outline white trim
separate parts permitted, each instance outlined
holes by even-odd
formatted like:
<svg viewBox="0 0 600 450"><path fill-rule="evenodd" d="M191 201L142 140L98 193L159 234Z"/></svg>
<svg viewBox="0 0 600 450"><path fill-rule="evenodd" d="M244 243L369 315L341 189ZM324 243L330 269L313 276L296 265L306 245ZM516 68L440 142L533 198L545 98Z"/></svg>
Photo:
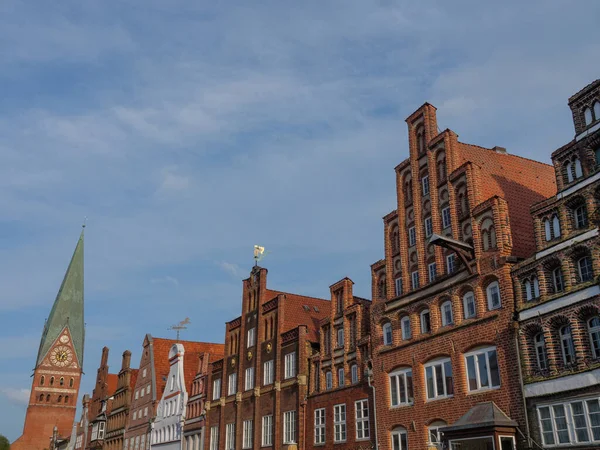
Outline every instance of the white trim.
<svg viewBox="0 0 600 450"><path fill-rule="evenodd" d="M566 376L555 379L524 385L524 394L526 398L549 395L571 390L584 388L591 386L596 386L600 384L600 368L588 372Z"/></svg>
<svg viewBox="0 0 600 450"><path fill-rule="evenodd" d="M594 285L579 291L567 294L559 298L528 309L519 313L519 321L523 321L541 315L546 314L564 307L583 301L596 295L600 294L600 285Z"/></svg>
<svg viewBox="0 0 600 450"><path fill-rule="evenodd" d="M449 441L450 448L452 448L452 444L455 442L465 441L469 440L480 439L487 439L492 441L493 446L493 450L497 449L496 448L496 443L494 439L494 436L479 436L475 437L465 438L454 439Z"/></svg>
<svg viewBox="0 0 600 450"><path fill-rule="evenodd" d="M581 133L575 137L576 142L578 142L592 133L599 129L600 129L600 123L597 123L597 124L586 130Z"/></svg>
<svg viewBox="0 0 600 450"><path fill-rule="evenodd" d="M597 227L584 233L562 242L540 252L536 253L535 258L537 260L557 251L567 248L575 244L597 236L598 236L599 232Z"/></svg>
<svg viewBox="0 0 600 450"><path fill-rule="evenodd" d="M502 449L502 438L508 438L512 440L513 444L513 449L516 449L516 441L515 436L507 435L498 435L498 438L499 448Z"/></svg>

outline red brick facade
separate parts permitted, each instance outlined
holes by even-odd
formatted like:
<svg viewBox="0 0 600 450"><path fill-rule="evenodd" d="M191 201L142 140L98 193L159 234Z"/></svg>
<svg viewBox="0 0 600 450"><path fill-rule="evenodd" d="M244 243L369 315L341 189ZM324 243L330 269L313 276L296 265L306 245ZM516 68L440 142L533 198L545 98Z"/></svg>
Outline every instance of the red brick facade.
<svg viewBox="0 0 600 450"><path fill-rule="evenodd" d="M112 407L112 398L117 387L117 375L109 373L108 359L109 349L105 346L102 351L101 362L97 372L96 382L89 405L88 414L88 420L89 420L86 449L102 449L104 446L104 440L106 432L106 423L108 415L111 411Z"/></svg>

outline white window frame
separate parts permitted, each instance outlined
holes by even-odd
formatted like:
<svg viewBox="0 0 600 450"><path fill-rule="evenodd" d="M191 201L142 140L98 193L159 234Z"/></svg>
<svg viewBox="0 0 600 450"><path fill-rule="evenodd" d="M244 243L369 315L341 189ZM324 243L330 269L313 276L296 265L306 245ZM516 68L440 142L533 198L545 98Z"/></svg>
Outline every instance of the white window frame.
<svg viewBox="0 0 600 450"><path fill-rule="evenodd" d="M537 276L534 275L532 278L532 282L533 290L532 295L533 293L533 298L536 299L540 297L540 292L539 281L537 277Z"/></svg>
<svg viewBox="0 0 600 450"><path fill-rule="evenodd" d="M370 439L369 407L368 399L363 399L355 402L355 427L356 439L357 441Z"/></svg>
<svg viewBox="0 0 600 450"><path fill-rule="evenodd" d="M393 341L393 333L392 326L390 322L386 322L382 327L383 335L383 344L386 345L392 345Z"/></svg>
<svg viewBox="0 0 600 450"><path fill-rule="evenodd" d="M543 224L544 222L545 239L547 242L552 240L553 239L552 232L552 227L551 223L549 219L544 219Z"/></svg>
<svg viewBox="0 0 600 450"><path fill-rule="evenodd" d="M272 446L273 434L273 415L267 415L262 417L262 435L261 444L263 447Z"/></svg>
<svg viewBox="0 0 600 450"><path fill-rule="evenodd" d="M594 431L600 433L599 426L592 427L591 414L600 414L596 411L592 413L590 411L590 403L597 403L600 412L600 398L596 397L587 397L574 399L566 401L537 405L537 412L538 424L542 438L542 441L546 447L554 447L570 445L591 445L600 443L600 435L598 439L594 439ZM562 431L567 432L568 438L568 442L559 442L555 407L561 407L564 412L564 416L559 417L564 420ZM576 433L581 430L585 430L587 434L588 440L580 440L578 433ZM583 409L583 414L575 414L574 405L580 403ZM549 414L548 418L542 419L541 410L546 409ZM550 430L544 430L543 425L543 421L549 421L550 425ZM580 422L578 427L576 416L583 416L585 424ZM552 435L553 442L547 442L547 437L548 433Z"/></svg>
<svg viewBox="0 0 600 450"><path fill-rule="evenodd" d="M431 316L430 311L429 309L425 309L420 313L420 317L421 333L423 334L427 334L432 332L431 321ZM424 318L426 314L428 316L428 320L426 321L425 322ZM427 330L425 326L427 322L428 328Z"/></svg>
<svg viewBox="0 0 600 450"><path fill-rule="evenodd" d="M441 304L440 310L442 322L442 326L448 326L454 324L453 310L452 305L452 301L448 300Z"/></svg>
<svg viewBox="0 0 600 450"><path fill-rule="evenodd" d="M247 330L247 348L253 347L255 345L256 337L256 328L254 327Z"/></svg>
<svg viewBox="0 0 600 450"><path fill-rule="evenodd" d="M393 407L409 406L414 404L414 393L412 372L412 368L404 368L388 373L389 385L390 406Z"/></svg>
<svg viewBox="0 0 600 450"><path fill-rule="evenodd" d="M451 220L450 207L446 207L442 209L442 229L446 229L451 227Z"/></svg>
<svg viewBox="0 0 600 450"><path fill-rule="evenodd" d="M468 392L478 392L486 390L491 390L500 388L501 384L499 361L496 347L483 347L464 354L465 373L467 377L467 384ZM498 385L492 385L492 371L490 365L490 353L495 352L496 362L498 372L497 376L498 380ZM469 358L473 358L473 363L475 371L475 379L477 387L472 389L469 382L469 377L468 366ZM481 357L485 357L485 366L487 371L486 376L487 374L488 385L484 387L481 383L481 377L479 361Z"/></svg>
<svg viewBox="0 0 600 450"><path fill-rule="evenodd" d="M427 401L431 401L441 399L453 397L454 389L453 382L454 384L452 362L450 358L439 358L434 360L433 360L424 365L424 371L426 391L426 397ZM444 393L438 392L438 374L441 378ZM430 386L428 382L428 372L430 372L432 376L432 385ZM447 373L450 370L450 384L448 384ZM449 391L453 391L450 394Z"/></svg>
<svg viewBox="0 0 600 450"><path fill-rule="evenodd" d="M283 413L283 444L292 444L296 443L296 411L292 410Z"/></svg>
<svg viewBox="0 0 600 450"><path fill-rule="evenodd" d="M228 376L228 396L235 395L237 392L237 373L233 373Z"/></svg>
<svg viewBox="0 0 600 450"><path fill-rule="evenodd" d="M358 383L358 366L357 364L353 364L351 367L351 383L354 384Z"/></svg>
<svg viewBox="0 0 600 450"><path fill-rule="evenodd" d="M213 380L213 387L212 398L213 400L217 400L220 398L221 394L221 377L217 379Z"/></svg>
<svg viewBox="0 0 600 450"><path fill-rule="evenodd" d="M430 191L429 182L429 177L428 175L424 175L421 180L423 196L429 195Z"/></svg>
<svg viewBox="0 0 600 450"><path fill-rule="evenodd" d="M408 450L408 434L406 429L402 427L397 427L390 433L391 446L391 450Z"/></svg>
<svg viewBox="0 0 600 450"><path fill-rule="evenodd" d="M136 401L139 397L139 392L137 389L135 392L135 399Z"/></svg>
<svg viewBox="0 0 600 450"><path fill-rule="evenodd" d="M575 364L577 358L574 344L572 327L569 325L565 325L559 329L559 335L561 351L563 362L565 366L570 366ZM564 333L563 330L567 331L569 333ZM569 362L569 357L571 359Z"/></svg>
<svg viewBox="0 0 600 450"><path fill-rule="evenodd" d="M401 320L401 324L402 338L403 340L407 340L411 338L412 336L410 317L411 316L404 316Z"/></svg>
<svg viewBox="0 0 600 450"><path fill-rule="evenodd" d="M486 288L486 294L488 306L488 310L493 310L501 308L502 304L501 293L498 281L492 281ZM496 306L494 303L494 291L496 292L498 300L498 304Z"/></svg>
<svg viewBox="0 0 600 450"><path fill-rule="evenodd" d="M273 384L274 380L274 360L268 360L270 361L265 361L263 364L263 385L266 386Z"/></svg>
<svg viewBox="0 0 600 450"><path fill-rule="evenodd" d="M544 333L539 331L533 338L536 358L538 369L543 370L548 369L548 359Z"/></svg>
<svg viewBox="0 0 600 450"><path fill-rule="evenodd" d="M247 420L243 420L243 430L242 449L248 449L252 448L253 434L252 426L253 424L251 419Z"/></svg>
<svg viewBox="0 0 600 450"><path fill-rule="evenodd" d="M428 268L429 282L434 282L437 276L437 266L435 262L428 264Z"/></svg>
<svg viewBox="0 0 600 450"><path fill-rule="evenodd" d="M473 291L468 291L463 296L463 306L464 318L467 319L475 317L477 316L475 297ZM470 306L472 303L473 309L472 313L470 310Z"/></svg>
<svg viewBox="0 0 600 450"><path fill-rule="evenodd" d="M408 229L409 241L409 247L416 245L416 228L413 226Z"/></svg>
<svg viewBox="0 0 600 450"><path fill-rule="evenodd" d="M446 256L446 260L447 274L451 274L454 273L455 269L455 261L456 255L453 253Z"/></svg>
<svg viewBox="0 0 600 450"><path fill-rule="evenodd" d="M343 367L341 367L337 369L338 381L338 387L344 387L345 385L345 372Z"/></svg>
<svg viewBox="0 0 600 450"><path fill-rule="evenodd" d="M314 444L317 445L321 444L325 444L326 434L326 409L324 408L314 409Z"/></svg>
<svg viewBox="0 0 600 450"><path fill-rule="evenodd" d="M415 290L419 288L419 272L417 271L413 271L411 274L412 289Z"/></svg>
<svg viewBox="0 0 600 450"><path fill-rule="evenodd" d="M326 390L331 390L333 387L332 373L330 370L326 372Z"/></svg>
<svg viewBox="0 0 600 450"><path fill-rule="evenodd" d="M254 376L254 367L247 367L245 371L245 391L251 390L255 387Z"/></svg>
<svg viewBox="0 0 600 450"><path fill-rule="evenodd" d="M295 351L285 355L284 368L284 379L288 379L296 376L296 353Z"/></svg>
<svg viewBox="0 0 600 450"><path fill-rule="evenodd" d="M446 421L436 420L427 427L428 442L430 445L441 444L442 442L440 433L439 429L447 426ZM435 439L432 439L433 434L435 437Z"/></svg>
<svg viewBox="0 0 600 450"><path fill-rule="evenodd" d="M432 218L430 217L426 217L424 221L425 233L425 237L428 238L433 234L433 227Z"/></svg>
<svg viewBox="0 0 600 450"><path fill-rule="evenodd" d="M235 450L235 423L227 423L226 426L225 450Z"/></svg>
<svg viewBox="0 0 600 450"><path fill-rule="evenodd" d="M579 179L579 178L583 177L582 167L581 162L579 158L575 158L574 162L575 172L575 179Z"/></svg>
<svg viewBox="0 0 600 450"><path fill-rule="evenodd" d="M403 277L399 276L395 279L395 288L396 296L398 296L402 295L402 278Z"/></svg>
<svg viewBox="0 0 600 450"><path fill-rule="evenodd" d="M337 343L337 348L343 348L345 344L345 340L344 331L343 327L340 327L336 329Z"/></svg>
<svg viewBox="0 0 600 450"><path fill-rule="evenodd" d="M334 443L346 442L347 438L346 417L346 403L342 404L334 405Z"/></svg>

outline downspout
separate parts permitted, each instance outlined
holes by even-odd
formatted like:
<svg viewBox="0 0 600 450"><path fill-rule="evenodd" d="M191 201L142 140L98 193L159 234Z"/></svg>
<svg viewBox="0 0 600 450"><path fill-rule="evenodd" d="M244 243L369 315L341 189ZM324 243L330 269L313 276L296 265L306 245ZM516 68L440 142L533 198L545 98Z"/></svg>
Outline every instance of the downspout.
<svg viewBox="0 0 600 450"><path fill-rule="evenodd" d="M378 435L377 424L376 401L376 390L375 385L371 383L373 374L372 371L372 363L370 360L367 364L367 378L369 387L373 390L373 416L374 420L375 446L375 450L378 450L379 446L378 445Z"/></svg>
<svg viewBox="0 0 600 450"><path fill-rule="evenodd" d="M305 450L307 437L305 432L306 430L306 410L307 398L306 396L301 404L301 405L303 412L303 425L302 436L303 436L302 443L302 450Z"/></svg>
<svg viewBox="0 0 600 450"><path fill-rule="evenodd" d="M527 439L527 444L530 449L532 447L531 442L532 440L530 434L527 406L526 399L524 393L524 385L522 373L522 369L520 351L518 343L518 322L515 321L515 337L514 335L515 347L517 356L519 379L522 397L523 403L525 422L526 431Z"/></svg>

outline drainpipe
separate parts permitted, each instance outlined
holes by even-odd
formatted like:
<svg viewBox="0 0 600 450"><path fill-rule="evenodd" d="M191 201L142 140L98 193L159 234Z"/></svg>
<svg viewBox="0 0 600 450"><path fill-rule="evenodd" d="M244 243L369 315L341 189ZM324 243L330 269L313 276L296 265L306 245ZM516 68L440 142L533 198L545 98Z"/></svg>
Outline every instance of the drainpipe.
<svg viewBox="0 0 600 450"><path fill-rule="evenodd" d="M373 390L373 416L374 420L375 446L375 450L379 450L378 439L377 421L376 404L376 390L375 385L371 383L373 374L372 371L372 362L368 360L367 367L367 378L369 387Z"/></svg>
<svg viewBox="0 0 600 450"><path fill-rule="evenodd" d="M302 444L302 450L305 450L307 436L306 438L306 412L307 396L305 396L304 400L301 404L302 409L303 413L303 424L302 437L303 435Z"/></svg>
<svg viewBox="0 0 600 450"><path fill-rule="evenodd" d="M518 322L513 322L515 327L515 335L514 339L517 358L519 378L520 385L523 402L525 420L525 424L527 437L527 444L530 449L532 447L531 442L532 440L530 434L529 423L528 418L527 405L524 393L524 385L522 373L522 369L520 351L518 343Z"/></svg>

